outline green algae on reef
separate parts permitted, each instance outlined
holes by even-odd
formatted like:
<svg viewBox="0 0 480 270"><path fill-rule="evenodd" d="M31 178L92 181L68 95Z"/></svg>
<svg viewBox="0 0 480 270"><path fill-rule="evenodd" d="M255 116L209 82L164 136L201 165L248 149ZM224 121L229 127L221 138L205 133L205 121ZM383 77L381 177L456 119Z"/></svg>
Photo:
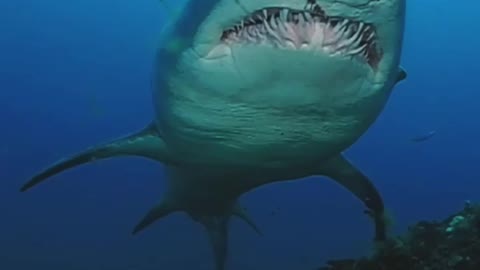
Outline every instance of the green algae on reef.
<svg viewBox="0 0 480 270"><path fill-rule="evenodd" d="M316 270L480 270L480 205L471 203L467 201L464 208L460 211L442 221L421 221L410 227L405 235L390 238L389 240L376 250L374 255L369 258L334 260L327 262L327 265Z"/></svg>

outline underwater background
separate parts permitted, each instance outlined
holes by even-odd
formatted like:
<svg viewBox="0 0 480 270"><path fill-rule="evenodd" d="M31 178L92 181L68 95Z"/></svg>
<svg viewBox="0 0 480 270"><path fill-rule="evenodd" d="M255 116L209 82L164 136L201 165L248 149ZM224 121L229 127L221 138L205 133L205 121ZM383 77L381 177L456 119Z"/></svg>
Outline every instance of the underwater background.
<svg viewBox="0 0 480 270"><path fill-rule="evenodd" d="M46 269L51 270L102 269L129 270L180 269L212 270L213 262L210 247L202 227L181 214L173 214L134 238L130 233L133 227L158 200L164 187L162 167L152 161L136 158L121 158L98 162L69 171L25 194L19 192L20 186L34 174L52 162L90 146L142 128L152 119L151 92L152 68L160 30L169 16L156 0L91 0L71 1L49 0L0 0L0 269L17 270ZM393 233L400 233L417 220L441 218L463 207L465 200L480 201L480 97L479 93L480 55L479 1L409 0L402 63L409 77L396 87L385 110L369 131L347 152L347 156L370 177L380 191L393 218ZM271 269L315 269L328 259L368 254L372 246L372 223L363 212L363 205L347 191L325 178L314 177L299 181L267 185L245 195L240 199L263 231L265 236L259 236L237 219L232 220L228 270ZM435 136L419 143L410 139L436 130Z"/></svg>

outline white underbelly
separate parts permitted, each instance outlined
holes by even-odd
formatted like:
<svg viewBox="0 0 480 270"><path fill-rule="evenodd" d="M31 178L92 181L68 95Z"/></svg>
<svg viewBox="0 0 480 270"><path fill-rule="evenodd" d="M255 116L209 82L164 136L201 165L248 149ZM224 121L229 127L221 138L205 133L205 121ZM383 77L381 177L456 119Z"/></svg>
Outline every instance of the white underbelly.
<svg viewBox="0 0 480 270"><path fill-rule="evenodd" d="M189 104L178 102L171 104L170 110L163 118L162 123L165 139L170 150L181 160L191 163L219 166L219 165L274 167L287 167L293 164L307 163L327 158L342 151L349 146L363 133L370 123L371 116L359 113L355 114L355 110L351 108L340 108L330 107L320 108L314 104L310 106L285 108L264 106L250 106L241 103L223 102L221 108L197 102Z"/></svg>

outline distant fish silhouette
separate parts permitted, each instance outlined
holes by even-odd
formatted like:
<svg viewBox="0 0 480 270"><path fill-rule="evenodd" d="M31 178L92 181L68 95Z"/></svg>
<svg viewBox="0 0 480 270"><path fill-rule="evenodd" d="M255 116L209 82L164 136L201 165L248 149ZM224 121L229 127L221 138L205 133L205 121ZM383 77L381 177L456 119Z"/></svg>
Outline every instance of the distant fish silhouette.
<svg viewBox="0 0 480 270"><path fill-rule="evenodd" d="M433 130L429 132L428 133L417 136L412 138L411 141L414 142L422 142L428 140L433 137L436 133L436 132L437 131Z"/></svg>

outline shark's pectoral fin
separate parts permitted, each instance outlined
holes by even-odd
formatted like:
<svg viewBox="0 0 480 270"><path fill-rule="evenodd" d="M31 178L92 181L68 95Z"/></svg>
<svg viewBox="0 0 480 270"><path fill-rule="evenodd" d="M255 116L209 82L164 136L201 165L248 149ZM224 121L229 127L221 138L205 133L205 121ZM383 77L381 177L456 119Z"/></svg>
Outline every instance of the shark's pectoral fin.
<svg viewBox="0 0 480 270"><path fill-rule="evenodd" d="M151 209L138 224L137 224L132 232L132 234L136 234L143 230L154 223L156 221L162 218L167 216L172 213L176 211L177 209L167 202L161 202Z"/></svg>
<svg viewBox="0 0 480 270"><path fill-rule="evenodd" d="M399 67L399 70L396 81L395 83L397 84L402 81L406 79L407 77L407 72L401 67Z"/></svg>
<svg viewBox="0 0 480 270"><path fill-rule="evenodd" d="M368 212L373 218L375 222L375 240L382 241L386 239L386 223L384 213L384 206L383 201L379 193L375 187L367 177L346 159L341 155L339 155L332 159L322 166L319 171L319 174L329 177L350 191L368 207Z"/></svg>
<svg viewBox="0 0 480 270"><path fill-rule="evenodd" d="M245 222L256 232L260 235L264 235L263 234L259 228L250 216L245 209L238 204L236 204L232 210L232 215L236 216L241 219Z"/></svg>
<svg viewBox="0 0 480 270"><path fill-rule="evenodd" d="M61 160L53 165L47 168L30 179L21 189L21 191L25 191L45 180L50 177L73 167L100 159L104 159L116 156L122 156L129 155L145 157L166 163L170 163L165 143L152 124L139 132L113 141L109 143L93 147L69 158Z"/></svg>
<svg viewBox="0 0 480 270"><path fill-rule="evenodd" d="M204 226L207 231L209 238L213 251L215 258L215 270L224 270L225 268L228 250L228 231L229 215L223 216L214 216L204 217L199 220Z"/></svg>

